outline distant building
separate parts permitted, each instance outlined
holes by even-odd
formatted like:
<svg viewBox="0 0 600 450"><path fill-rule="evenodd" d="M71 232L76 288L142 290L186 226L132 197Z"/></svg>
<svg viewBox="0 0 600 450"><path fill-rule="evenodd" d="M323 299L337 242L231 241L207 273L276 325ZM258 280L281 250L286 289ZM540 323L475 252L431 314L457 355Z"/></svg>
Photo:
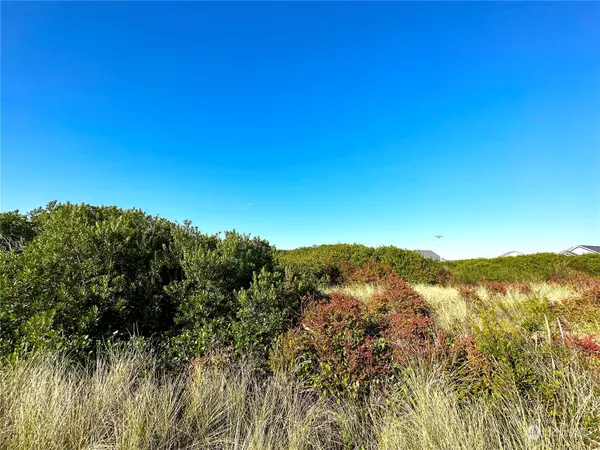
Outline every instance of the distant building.
<svg viewBox="0 0 600 450"><path fill-rule="evenodd" d="M510 251L501 255L500 256L500 257L515 256L520 256L525 254L518 251Z"/></svg>
<svg viewBox="0 0 600 450"><path fill-rule="evenodd" d="M581 245L572 247L559 253L561 254L569 256L583 255L586 254L600 254L600 246L586 245Z"/></svg>
<svg viewBox="0 0 600 450"><path fill-rule="evenodd" d="M444 261L444 260L441 256L434 252L430 250L414 250L423 256L425 258L434 260L439 261Z"/></svg>

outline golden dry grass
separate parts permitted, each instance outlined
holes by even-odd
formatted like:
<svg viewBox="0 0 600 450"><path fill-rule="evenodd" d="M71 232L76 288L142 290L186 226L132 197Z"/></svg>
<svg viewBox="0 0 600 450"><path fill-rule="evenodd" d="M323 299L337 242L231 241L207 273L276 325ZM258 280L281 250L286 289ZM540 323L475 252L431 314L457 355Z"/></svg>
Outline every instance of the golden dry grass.
<svg viewBox="0 0 600 450"><path fill-rule="evenodd" d="M373 397L359 404L329 400L300 385L287 375L267 376L244 364L227 367L207 367L188 377L171 375L163 376L155 369L152 355L138 351L116 352L100 360L96 368L87 370L74 368L63 359L52 355L41 355L0 369L0 448L8 450L85 449L332 449L360 448L369 449L548 449L593 449L593 443L581 428L582 418L597 417L600 412L600 400L594 392L598 383L575 363L562 365L564 383L557 393L557 406L569 413L553 417L542 402L524 398L509 388L503 398L484 397L462 398L444 372L431 364L418 364L405 369L403 382L392 387L388 399Z"/></svg>

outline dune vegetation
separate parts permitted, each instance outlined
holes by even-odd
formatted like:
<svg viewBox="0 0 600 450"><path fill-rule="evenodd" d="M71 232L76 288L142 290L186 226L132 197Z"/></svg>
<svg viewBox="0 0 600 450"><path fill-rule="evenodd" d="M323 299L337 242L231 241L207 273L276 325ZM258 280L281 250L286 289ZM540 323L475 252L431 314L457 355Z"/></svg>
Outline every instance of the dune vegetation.
<svg viewBox="0 0 600 450"><path fill-rule="evenodd" d="M576 258L533 255L525 262L519 260L436 263L407 250L346 245L280 253L264 240L231 232L209 236L187 223L181 225L135 210L54 203L26 214L0 213L0 449L591 449L600 447L600 285L598 257Z"/></svg>

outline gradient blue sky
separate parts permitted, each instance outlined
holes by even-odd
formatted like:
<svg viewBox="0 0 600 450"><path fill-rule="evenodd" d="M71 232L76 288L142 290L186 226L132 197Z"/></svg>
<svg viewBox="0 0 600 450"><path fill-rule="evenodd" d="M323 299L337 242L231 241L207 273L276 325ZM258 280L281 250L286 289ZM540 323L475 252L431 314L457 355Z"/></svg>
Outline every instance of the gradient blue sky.
<svg viewBox="0 0 600 450"><path fill-rule="evenodd" d="M190 219L207 233L232 228L264 237L281 248L325 243L348 242L416 248L435 248L434 234L443 234L441 254L448 258L494 256L507 251L558 251L574 245L600 243L600 3L448 3L148 3L132 2L38 3L2 2L1 69L1 210L28 210L52 200L134 206L176 221Z"/></svg>

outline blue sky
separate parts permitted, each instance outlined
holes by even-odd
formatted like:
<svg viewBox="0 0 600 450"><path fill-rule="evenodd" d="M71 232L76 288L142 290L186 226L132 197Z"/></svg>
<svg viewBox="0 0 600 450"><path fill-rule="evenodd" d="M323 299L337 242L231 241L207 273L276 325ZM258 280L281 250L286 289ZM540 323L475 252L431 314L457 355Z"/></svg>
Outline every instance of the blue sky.
<svg viewBox="0 0 600 450"><path fill-rule="evenodd" d="M574 244L600 244L600 7L600 3L541 2L533 3L412 2L380 3L278 3L2 2L1 119L1 209L26 211L53 200L137 207L176 221L190 219L207 233L231 228L263 237L282 248L325 243L348 242L416 248L435 248L435 234L443 234L441 254L448 258L494 256L507 251L559 251Z"/></svg>

